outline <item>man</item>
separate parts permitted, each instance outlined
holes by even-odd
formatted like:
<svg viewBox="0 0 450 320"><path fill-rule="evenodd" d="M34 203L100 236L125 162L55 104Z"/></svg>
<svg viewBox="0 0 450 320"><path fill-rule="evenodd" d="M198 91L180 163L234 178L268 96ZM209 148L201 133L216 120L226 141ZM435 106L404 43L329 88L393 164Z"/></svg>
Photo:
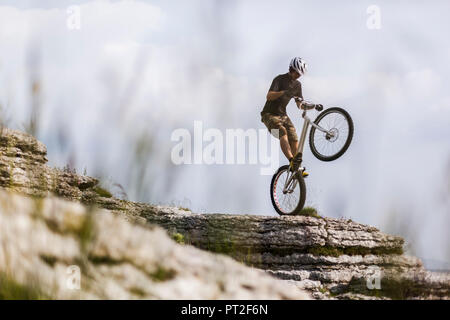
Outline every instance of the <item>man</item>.
<svg viewBox="0 0 450 320"><path fill-rule="evenodd" d="M279 138L282 151L289 161L291 169L295 170L298 169L301 155L297 154L298 146L298 137L294 126L286 113L286 106L294 96L298 108L300 108L303 100L301 83L297 79L306 72L306 64L304 60L298 57L296 57L291 60L288 73L279 75L275 77L267 94L267 100L261 114L261 120L266 126L270 133L272 129L278 129L279 135L274 137ZM303 173L304 178L308 175L305 171Z"/></svg>

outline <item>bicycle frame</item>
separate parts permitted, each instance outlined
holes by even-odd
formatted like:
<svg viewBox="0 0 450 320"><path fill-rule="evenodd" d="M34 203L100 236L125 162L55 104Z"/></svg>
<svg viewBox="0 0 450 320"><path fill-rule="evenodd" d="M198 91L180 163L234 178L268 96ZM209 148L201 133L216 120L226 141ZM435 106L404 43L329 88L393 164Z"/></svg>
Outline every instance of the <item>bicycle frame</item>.
<svg viewBox="0 0 450 320"><path fill-rule="evenodd" d="M333 136L333 133L328 131L311 121L311 120L306 114L307 110L304 110L302 114L302 118L304 119L304 122L300 139L299 146L297 152L299 152L302 154L304 148L304 144L306 139L307 131L310 125L314 127L318 130Z"/></svg>
<svg viewBox="0 0 450 320"><path fill-rule="evenodd" d="M307 133L309 126L310 125L323 132L333 137L333 133L328 131L311 121L311 119L306 115L307 111L314 108L303 108L302 119L303 117L304 121L298 148L297 153L300 153L300 164L302 161L302 156ZM291 175L289 170L287 176L283 190L283 193L291 192L296 188L297 179L293 179L299 171L294 172L293 171ZM294 182L291 184L292 180Z"/></svg>

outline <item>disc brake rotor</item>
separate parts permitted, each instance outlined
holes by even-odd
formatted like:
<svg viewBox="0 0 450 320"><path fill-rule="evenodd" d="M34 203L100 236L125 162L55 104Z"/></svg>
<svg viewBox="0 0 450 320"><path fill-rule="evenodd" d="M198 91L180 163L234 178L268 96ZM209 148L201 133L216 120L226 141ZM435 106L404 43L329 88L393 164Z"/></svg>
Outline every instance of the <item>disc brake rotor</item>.
<svg viewBox="0 0 450 320"><path fill-rule="evenodd" d="M334 142L338 139L339 135L339 130L336 128L331 128L326 135L326 140L328 140L330 142Z"/></svg>

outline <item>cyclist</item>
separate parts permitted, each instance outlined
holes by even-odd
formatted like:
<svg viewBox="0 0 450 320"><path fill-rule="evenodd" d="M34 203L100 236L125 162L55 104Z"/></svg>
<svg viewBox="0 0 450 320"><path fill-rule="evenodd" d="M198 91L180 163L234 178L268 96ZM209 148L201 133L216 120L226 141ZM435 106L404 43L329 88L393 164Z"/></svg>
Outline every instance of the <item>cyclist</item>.
<svg viewBox="0 0 450 320"><path fill-rule="evenodd" d="M288 73L279 75L274 78L267 94L267 100L261 114L261 120L266 126L270 133L272 129L278 129L278 136L273 135L280 140L280 145L283 153L289 161L292 170L297 170L301 160L301 154L297 154L298 146L298 137L294 126L286 113L286 106L294 96L298 108L301 108L303 99L301 82L296 80L305 74L307 66L305 62L302 58L296 57L291 60ZM309 175L303 169L303 176L305 177Z"/></svg>

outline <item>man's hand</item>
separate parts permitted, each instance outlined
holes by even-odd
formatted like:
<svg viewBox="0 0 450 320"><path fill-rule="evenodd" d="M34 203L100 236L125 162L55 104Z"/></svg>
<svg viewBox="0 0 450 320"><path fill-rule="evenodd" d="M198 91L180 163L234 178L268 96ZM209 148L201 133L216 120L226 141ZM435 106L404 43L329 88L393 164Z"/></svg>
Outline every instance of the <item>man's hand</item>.
<svg viewBox="0 0 450 320"><path fill-rule="evenodd" d="M291 98L295 96L297 93L297 92L296 88L289 88L289 89L284 91L284 95L287 97Z"/></svg>
<svg viewBox="0 0 450 320"><path fill-rule="evenodd" d="M298 108L301 109L303 101L303 100L297 97L295 98L295 102Z"/></svg>
<svg viewBox="0 0 450 320"><path fill-rule="evenodd" d="M309 110L316 109L318 111L322 111L323 109L323 105L321 104L314 104L310 102L303 101L301 107L304 110Z"/></svg>

